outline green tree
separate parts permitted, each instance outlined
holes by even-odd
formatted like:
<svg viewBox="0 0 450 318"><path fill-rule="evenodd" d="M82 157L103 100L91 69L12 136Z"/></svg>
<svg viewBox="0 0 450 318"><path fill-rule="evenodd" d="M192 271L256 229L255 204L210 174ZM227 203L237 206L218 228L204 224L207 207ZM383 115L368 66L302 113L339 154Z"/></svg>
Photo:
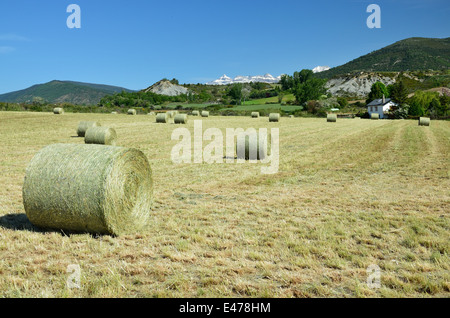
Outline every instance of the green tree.
<svg viewBox="0 0 450 318"><path fill-rule="evenodd" d="M382 82L377 82L372 85L371 90L366 101L367 104L371 102L376 99L381 99L384 95L386 98L390 96L389 95L388 89L386 87Z"/></svg>
<svg viewBox="0 0 450 318"><path fill-rule="evenodd" d="M435 118L439 116L441 112L441 105L438 99L437 98L433 98L431 102L428 105L427 112L431 117Z"/></svg>
<svg viewBox="0 0 450 318"><path fill-rule="evenodd" d="M448 115L448 111L450 107L450 96L443 94L439 99L441 106L441 110L442 114L439 116L446 116Z"/></svg>
<svg viewBox="0 0 450 318"><path fill-rule="evenodd" d="M349 104L347 99L343 97L337 97L337 101L342 109L343 108L344 108L348 106L348 104Z"/></svg>
<svg viewBox="0 0 450 318"><path fill-rule="evenodd" d="M408 98L408 91L403 81L401 80L393 84L391 91L391 96L390 96L393 101L398 104L398 108L399 107L403 106L406 102Z"/></svg>
<svg viewBox="0 0 450 318"><path fill-rule="evenodd" d="M281 77L280 83L282 91L286 91L292 89L294 85L294 82L293 77L285 74L284 73Z"/></svg>
<svg viewBox="0 0 450 318"><path fill-rule="evenodd" d="M240 83L234 83L230 88L227 93L227 95L231 97L236 103L236 105L241 105L242 101L242 93L243 85Z"/></svg>
<svg viewBox="0 0 450 318"><path fill-rule="evenodd" d="M305 82L297 84L293 89L293 93L296 99L297 103L302 104L310 100L318 100L321 96L326 94L325 84L327 80L315 78L311 78Z"/></svg>
<svg viewBox="0 0 450 318"><path fill-rule="evenodd" d="M420 91L420 90L415 92L414 96L409 99L410 108L409 111L409 115L414 116L421 116L425 115L428 109L430 104L433 99L438 98L438 93L434 92L428 92Z"/></svg>
<svg viewBox="0 0 450 318"><path fill-rule="evenodd" d="M416 99L412 99L410 103L409 114L409 115L414 116L422 116L425 114L425 110L422 104Z"/></svg>
<svg viewBox="0 0 450 318"><path fill-rule="evenodd" d="M314 74L312 70L306 69L304 69L299 72L295 72L294 75L294 85L296 85L300 83L304 83L313 78Z"/></svg>

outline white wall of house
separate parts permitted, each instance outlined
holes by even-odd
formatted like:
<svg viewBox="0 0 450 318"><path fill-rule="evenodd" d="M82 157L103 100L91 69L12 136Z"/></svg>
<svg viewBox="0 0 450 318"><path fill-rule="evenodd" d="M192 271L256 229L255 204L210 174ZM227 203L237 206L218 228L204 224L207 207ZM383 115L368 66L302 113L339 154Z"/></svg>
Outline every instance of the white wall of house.
<svg viewBox="0 0 450 318"><path fill-rule="evenodd" d="M389 111L390 107L394 105L393 102L390 102L383 106L382 105L376 106L368 106L368 112L370 116L373 113L378 113L380 119L385 117L384 113Z"/></svg>

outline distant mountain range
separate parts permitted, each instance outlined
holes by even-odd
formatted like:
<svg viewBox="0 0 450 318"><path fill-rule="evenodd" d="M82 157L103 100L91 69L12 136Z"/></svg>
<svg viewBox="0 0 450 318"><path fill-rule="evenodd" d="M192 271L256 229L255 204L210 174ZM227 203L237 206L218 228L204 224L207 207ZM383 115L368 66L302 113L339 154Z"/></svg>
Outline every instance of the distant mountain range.
<svg viewBox="0 0 450 318"><path fill-rule="evenodd" d="M275 77L270 74L264 74L266 75L246 76L236 76L235 78L231 78L226 75L224 75L218 79L214 80L205 84L209 85L225 85L237 83L263 82L264 83L277 83L281 80L281 76Z"/></svg>
<svg viewBox="0 0 450 318"><path fill-rule="evenodd" d="M341 66L335 67L319 73L317 77L329 78L356 72L394 72L409 71L432 70L444 70L450 68L450 38L441 39L433 38L421 38L415 37L399 41L393 44L353 60Z"/></svg>
<svg viewBox="0 0 450 318"><path fill-rule="evenodd" d="M369 72L396 72L430 70L440 71L450 69L450 38L441 39L431 38L420 38L416 37L403 40L353 60L343 65L329 69L329 66L317 66L313 70L317 77L330 79L335 78L333 82L329 81L329 89L338 93L355 95L359 93L364 93L374 80ZM22 102L27 103L37 99L52 103L71 103L81 105L96 105L102 97L123 91L131 92L133 91L122 87L78 82L55 80L44 84L35 85L26 89L0 95L0 102ZM226 85L236 83L248 83L252 82L279 83L281 76L275 77L270 74L265 75L229 77L225 75L206 84L211 85ZM171 85L159 82L145 90L158 93L178 95L186 92L186 88L178 85ZM389 74L379 75L384 79Z"/></svg>
<svg viewBox="0 0 450 318"><path fill-rule="evenodd" d="M81 105L96 105L102 97L123 91L132 92L132 90L120 87L107 85L68 81L61 81L55 80L47 83L35 85L25 89L0 95L0 102L23 103L33 102L34 99L39 98L50 103L69 103Z"/></svg>

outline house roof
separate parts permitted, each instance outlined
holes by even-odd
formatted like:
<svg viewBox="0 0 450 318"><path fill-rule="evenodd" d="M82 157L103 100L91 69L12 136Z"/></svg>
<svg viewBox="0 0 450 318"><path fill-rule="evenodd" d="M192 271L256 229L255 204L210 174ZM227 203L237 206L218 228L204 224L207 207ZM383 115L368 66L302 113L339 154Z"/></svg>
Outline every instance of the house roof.
<svg viewBox="0 0 450 318"><path fill-rule="evenodd" d="M390 98L386 98L383 104L383 99L376 99L369 103L367 106L381 106L381 105L383 106L389 103L390 101L391 103L391 99Z"/></svg>

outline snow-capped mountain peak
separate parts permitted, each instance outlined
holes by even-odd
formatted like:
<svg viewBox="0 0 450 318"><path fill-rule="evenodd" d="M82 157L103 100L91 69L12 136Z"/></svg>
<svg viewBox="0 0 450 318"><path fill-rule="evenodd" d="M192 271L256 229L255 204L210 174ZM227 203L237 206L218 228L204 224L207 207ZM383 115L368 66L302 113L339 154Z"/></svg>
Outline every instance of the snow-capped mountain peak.
<svg viewBox="0 0 450 318"><path fill-rule="evenodd" d="M312 69L313 73L318 73L329 70L331 68L328 66L319 66L315 67L313 70Z"/></svg>
<svg viewBox="0 0 450 318"><path fill-rule="evenodd" d="M218 79L214 80L205 84L209 85L225 85L237 83L263 82L264 83L277 83L281 80L281 76L275 77L268 73L264 75L248 76L243 76L239 75L232 79L226 75L224 75Z"/></svg>

